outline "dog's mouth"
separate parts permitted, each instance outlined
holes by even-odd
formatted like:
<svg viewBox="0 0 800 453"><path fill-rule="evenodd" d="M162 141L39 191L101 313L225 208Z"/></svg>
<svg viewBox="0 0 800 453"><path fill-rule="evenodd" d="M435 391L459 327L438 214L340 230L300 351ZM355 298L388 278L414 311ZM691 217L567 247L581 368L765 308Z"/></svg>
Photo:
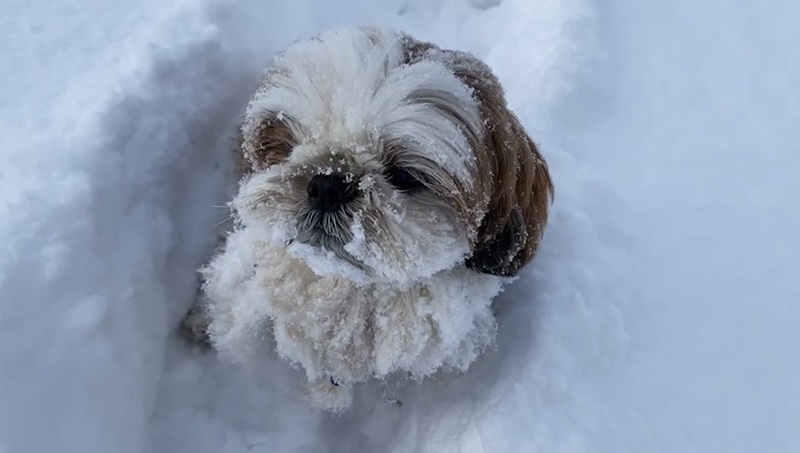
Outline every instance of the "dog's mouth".
<svg viewBox="0 0 800 453"><path fill-rule="evenodd" d="M297 234L294 241L334 253L336 257L362 270L366 270L365 264L353 256L345 249L346 245L353 240L353 234L351 230L352 217L346 215L340 212L330 213L322 213L311 210L303 210L297 215L296 228Z"/></svg>

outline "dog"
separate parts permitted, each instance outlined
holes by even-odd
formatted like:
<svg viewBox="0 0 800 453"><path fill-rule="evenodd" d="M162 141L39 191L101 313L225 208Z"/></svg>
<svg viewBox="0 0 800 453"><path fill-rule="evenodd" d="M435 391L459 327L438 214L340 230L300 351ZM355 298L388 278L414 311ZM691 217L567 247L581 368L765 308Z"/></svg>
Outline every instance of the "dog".
<svg viewBox="0 0 800 453"><path fill-rule="evenodd" d="M380 27L336 28L291 44L275 57L244 112L236 154L241 178L238 193L229 204L236 224L210 262L202 268L202 296L181 324L185 335L209 343L221 354L247 364L275 349L281 357L302 367L306 374L305 393L313 407L338 412L350 407L355 383L398 376L420 379L442 370L464 371L494 341L496 326L491 301L534 257L546 225L554 187L545 159L507 104L501 83L485 63L468 52L444 49L401 32Z"/></svg>

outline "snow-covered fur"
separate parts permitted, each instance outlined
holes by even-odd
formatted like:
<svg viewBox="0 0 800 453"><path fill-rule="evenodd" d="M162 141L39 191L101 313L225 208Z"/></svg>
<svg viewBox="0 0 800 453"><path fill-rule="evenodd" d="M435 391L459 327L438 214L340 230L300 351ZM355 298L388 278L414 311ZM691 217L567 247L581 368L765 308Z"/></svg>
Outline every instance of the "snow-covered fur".
<svg viewBox="0 0 800 453"><path fill-rule="evenodd" d="M236 230L228 239L226 251L218 255L203 271L212 322L209 333L214 344L220 352L243 363L254 361L275 346L282 357L302 365L310 382L309 395L316 406L339 411L349 406L351 385L373 377L381 379L398 372L420 379L442 368L463 371L494 338L495 323L490 304L492 299L501 289L504 278L474 272L462 265L436 274L415 284L399 287L387 283L359 284L339 276L319 276L286 248L262 239L268 234L261 221ZM331 378L335 379L338 387L331 384Z"/></svg>
<svg viewBox="0 0 800 453"><path fill-rule="evenodd" d="M397 373L422 378L441 369L464 370L494 340L495 324L490 303L510 277L531 259L541 236L552 186L543 159L506 105L499 83L484 64L469 54L443 50L400 33L377 28L336 29L293 44L276 57L247 108L242 127L243 176L238 193L231 204L236 224L224 247L202 271L210 341L220 352L247 364L275 347L281 356L302 366L308 376L308 396L318 406L335 411L349 407L352 384ZM333 196L337 209L320 209L311 199L328 195L329 185L313 185L323 176L342 191Z"/></svg>

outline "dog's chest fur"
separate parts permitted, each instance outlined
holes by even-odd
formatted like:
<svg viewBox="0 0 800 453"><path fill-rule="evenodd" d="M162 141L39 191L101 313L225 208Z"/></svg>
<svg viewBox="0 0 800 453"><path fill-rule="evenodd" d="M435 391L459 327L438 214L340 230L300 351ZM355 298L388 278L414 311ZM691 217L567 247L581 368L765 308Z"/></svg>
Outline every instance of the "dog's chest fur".
<svg viewBox="0 0 800 453"><path fill-rule="evenodd" d="M493 341L496 327L490 304L508 279L474 272L461 266L439 273L424 281L401 288L378 284L358 285L341 277L316 275L300 260L291 255L286 248L258 239L259 232L241 228L228 237L225 250L204 268L206 303L212 319L209 332L215 348L237 360L246 363L274 348L283 357L302 366L310 382L333 378L346 386L372 378L384 378L398 372L421 378L442 369L464 370Z"/></svg>

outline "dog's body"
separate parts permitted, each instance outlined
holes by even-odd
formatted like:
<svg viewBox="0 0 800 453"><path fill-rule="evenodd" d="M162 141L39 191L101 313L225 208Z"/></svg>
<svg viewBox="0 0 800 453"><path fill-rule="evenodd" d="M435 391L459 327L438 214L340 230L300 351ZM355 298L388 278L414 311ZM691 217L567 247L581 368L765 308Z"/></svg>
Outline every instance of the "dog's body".
<svg viewBox="0 0 800 453"><path fill-rule="evenodd" d="M312 399L319 406L337 411L349 406L351 384L402 372L420 378L441 369L464 370L494 338L495 325L490 303L505 283L532 259L542 235L553 188L545 163L515 116L508 109L499 83L487 66L469 54L445 50L402 34L379 29L333 30L292 45L276 58L247 108L241 132L242 182L232 205L237 225L223 248L203 270L205 295L201 310L211 342L218 350L246 362L264 353L264 346L276 347L280 355L303 366L309 379Z"/></svg>

